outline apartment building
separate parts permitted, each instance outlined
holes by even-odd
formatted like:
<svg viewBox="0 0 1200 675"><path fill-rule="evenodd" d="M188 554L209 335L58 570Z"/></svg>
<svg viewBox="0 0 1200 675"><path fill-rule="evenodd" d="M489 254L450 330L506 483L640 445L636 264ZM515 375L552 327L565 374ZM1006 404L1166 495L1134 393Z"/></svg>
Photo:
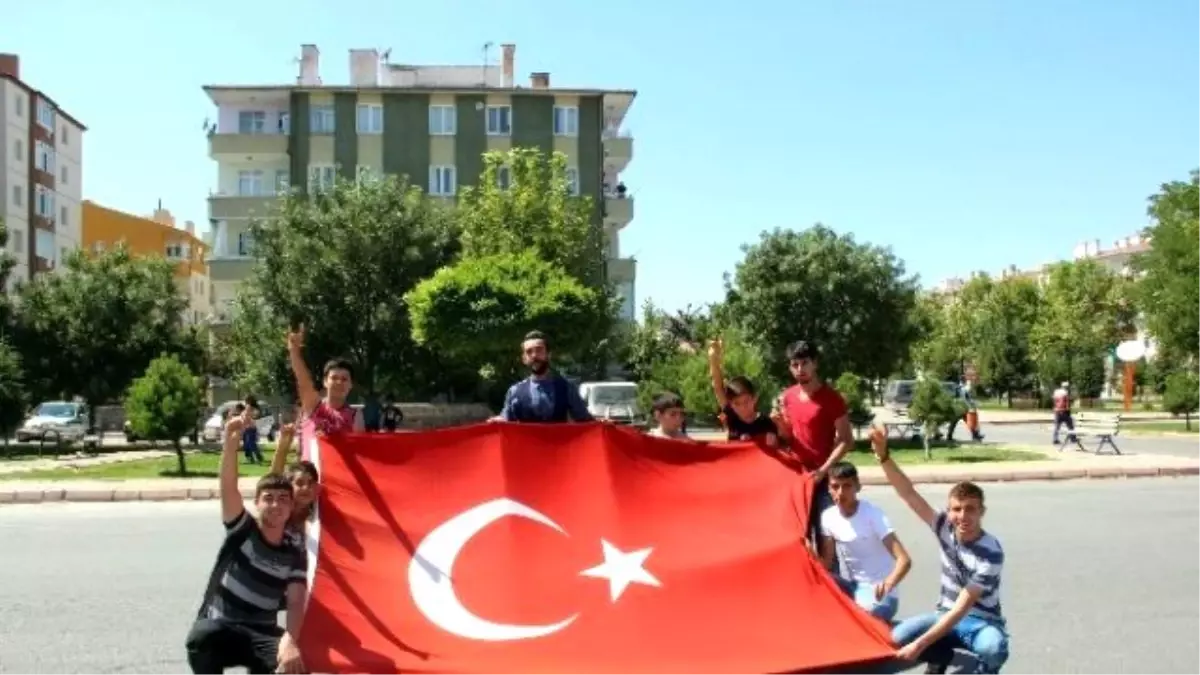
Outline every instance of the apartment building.
<svg viewBox="0 0 1200 675"><path fill-rule="evenodd" d="M59 106L50 96L21 79L19 56L14 54L0 54L0 147L3 153L0 175L0 214L9 230L8 252L16 259L16 266L9 278L9 290L38 274L54 270L69 251L79 247L81 239L82 147L85 126Z"/></svg>
<svg viewBox="0 0 1200 675"><path fill-rule="evenodd" d="M514 80L516 45L501 45L499 65L483 62L477 65L433 66L392 64L375 49L350 50L348 85L324 84L320 75L320 54L316 45L302 45L296 84L252 86L205 86L205 90L217 108L217 121L209 126L209 152L218 165L218 188L210 194L211 245L210 268L217 314L227 316L227 306L253 263L253 245L247 227L250 218L266 215L276 195L292 187L303 191L331 183L337 174L350 178L364 172L404 175L431 195L453 198L461 187L477 182L485 152L523 146L562 152L568 158L569 178L577 194L592 196L596 221L606 231L608 275L624 299L623 314L634 319L636 262L620 254L619 233L633 218L634 199L620 177L632 157L632 140L621 124L635 97L635 91L551 87L549 72L535 72L521 85Z"/></svg>
<svg viewBox="0 0 1200 675"><path fill-rule="evenodd" d="M82 208L82 244L88 251L99 251L125 244L134 255L163 257L175 263L175 276L179 293L187 299L188 305L182 318L185 324L205 323L212 312L211 293L207 261L208 247L195 233L194 223L187 221L182 229L177 227L173 215L159 204L151 215L143 217L104 207L86 199Z"/></svg>

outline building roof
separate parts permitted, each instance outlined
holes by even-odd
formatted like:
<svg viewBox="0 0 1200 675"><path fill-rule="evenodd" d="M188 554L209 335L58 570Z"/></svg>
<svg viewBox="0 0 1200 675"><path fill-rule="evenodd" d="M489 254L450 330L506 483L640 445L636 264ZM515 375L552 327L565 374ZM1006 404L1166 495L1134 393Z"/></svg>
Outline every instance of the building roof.
<svg viewBox="0 0 1200 675"><path fill-rule="evenodd" d="M20 87L28 93L37 95L53 104L57 112L83 131L88 131L87 127L80 121L69 113L51 97L43 91L33 87L19 78L7 73L0 72L0 80L7 80Z"/></svg>
<svg viewBox="0 0 1200 675"><path fill-rule="evenodd" d="M212 99L214 94L222 92L272 92L337 93L399 93L408 92L462 94L495 93L513 93L543 95L623 95L631 98L636 97L638 91L630 89L562 88L549 87L545 88L513 87L453 87L430 85L416 85L399 87L385 86L324 85L313 86L286 84L282 85L206 85L202 88Z"/></svg>

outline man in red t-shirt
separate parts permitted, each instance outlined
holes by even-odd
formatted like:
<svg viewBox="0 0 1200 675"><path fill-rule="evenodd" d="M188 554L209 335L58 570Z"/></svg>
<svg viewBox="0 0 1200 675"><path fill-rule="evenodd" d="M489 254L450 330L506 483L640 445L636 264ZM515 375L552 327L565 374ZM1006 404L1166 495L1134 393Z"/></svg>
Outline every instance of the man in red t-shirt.
<svg viewBox="0 0 1200 675"><path fill-rule="evenodd" d="M818 373L818 349L813 343L802 340L790 345L787 350L790 371L797 383L783 392L777 402L775 415L780 434L786 441L789 448L814 478L813 504L810 513L810 528L813 541L817 541L817 524L824 509L834 505L828 490L827 474L830 468L842 459L853 446L853 430L848 418L848 409L844 399L838 392L823 382Z"/></svg>

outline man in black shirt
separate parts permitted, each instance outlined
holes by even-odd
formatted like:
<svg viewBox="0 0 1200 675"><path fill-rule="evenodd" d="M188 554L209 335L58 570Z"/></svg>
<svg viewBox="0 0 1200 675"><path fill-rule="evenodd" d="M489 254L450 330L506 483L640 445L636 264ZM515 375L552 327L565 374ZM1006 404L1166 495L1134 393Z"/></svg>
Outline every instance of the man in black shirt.
<svg viewBox="0 0 1200 675"><path fill-rule="evenodd" d="M733 441L763 439L769 446L777 445L778 437L775 421L757 410L758 397L753 383L744 376L733 377L726 385L723 375L723 339L717 338L710 342L708 355L713 392L720 407L729 440Z"/></svg>

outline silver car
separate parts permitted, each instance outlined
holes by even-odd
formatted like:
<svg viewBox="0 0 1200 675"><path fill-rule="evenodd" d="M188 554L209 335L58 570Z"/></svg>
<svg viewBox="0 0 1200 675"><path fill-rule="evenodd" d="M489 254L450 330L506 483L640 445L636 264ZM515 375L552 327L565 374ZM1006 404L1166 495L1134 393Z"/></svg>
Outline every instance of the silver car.
<svg viewBox="0 0 1200 675"><path fill-rule="evenodd" d="M89 426L89 417L83 404L65 401L49 401L39 404L16 432L15 437L18 442L44 439L53 441L76 442L82 441Z"/></svg>

